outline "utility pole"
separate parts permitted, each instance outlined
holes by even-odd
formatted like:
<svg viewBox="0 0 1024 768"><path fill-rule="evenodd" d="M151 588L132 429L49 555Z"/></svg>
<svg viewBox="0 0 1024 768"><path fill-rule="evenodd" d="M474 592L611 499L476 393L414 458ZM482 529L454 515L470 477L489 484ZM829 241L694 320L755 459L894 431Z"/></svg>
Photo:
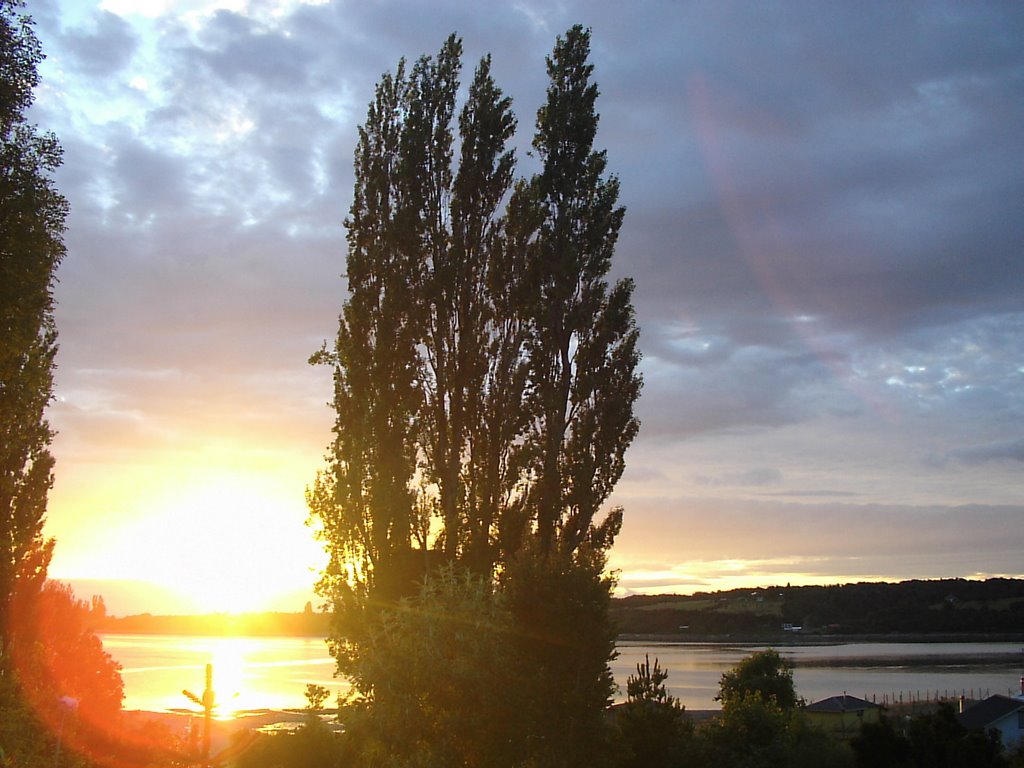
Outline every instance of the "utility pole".
<svg viewBox="0 0 1024 768"><path fill-rule="evenodd" d="M182 690L183 695L203 708L204 716L204 722L202 748L202 761L204 765L208 765L211 742L211 729L212 711L215 705L215 695L212 682L213 676L213 669L212 664L208 663L205 668L205 687L201 697L197 696L188 690Z"/></svg>

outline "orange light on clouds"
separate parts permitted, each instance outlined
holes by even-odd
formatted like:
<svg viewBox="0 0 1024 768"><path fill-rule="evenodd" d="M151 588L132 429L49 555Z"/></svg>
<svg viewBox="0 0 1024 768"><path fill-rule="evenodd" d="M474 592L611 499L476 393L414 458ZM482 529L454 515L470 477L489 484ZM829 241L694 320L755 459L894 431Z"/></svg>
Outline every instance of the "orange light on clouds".
<svg viewBox="0 0 1024 768"><path fill-rule="evenodd" d="M665 568L653 568L630 564L621 559L617 561L614 552L611 563L620 569L617 596L623 596L634 593L657 594L686 594L744 589L754 589L781 585L802 586L820 584L824 581L819 573L809 567L824 561L816 558L724 559L690 560ZM856 581L882 581L887 579L876 574L863 574L843 580Z"/></svg>

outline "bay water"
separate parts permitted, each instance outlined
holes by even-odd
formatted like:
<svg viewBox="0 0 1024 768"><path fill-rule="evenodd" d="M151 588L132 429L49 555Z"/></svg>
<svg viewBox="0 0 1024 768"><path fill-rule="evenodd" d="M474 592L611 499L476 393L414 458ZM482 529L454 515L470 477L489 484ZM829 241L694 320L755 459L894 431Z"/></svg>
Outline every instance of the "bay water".
<svg viewBox="0 0 1024 768"><path fill-rule="evenodd" d="M201 696L205 683L205 665L212 664L219 716L228 716L243 710L299 708L305 705L306 684L322 685L332 691L328 705L349 686L333 676L334 663L322 638L288 637L199 637L168 635L103 634L104 649L121 664L125 690L125 708L145 710L195 709L182 690ZM810 701L844 693L879 701L918 698L953 698L963 693L970 699L997 693L1019 693L1024 655L1023 643L849 643L832 645L796 645L776 649L795 663L794 680L798 694ZM690 710L718 709L715 699L721 675L751 653L766 646L731 644L621 642L611 667L620 690L616 700L625 700L626 680L647 657L668 671L667 689Z"/></svg>

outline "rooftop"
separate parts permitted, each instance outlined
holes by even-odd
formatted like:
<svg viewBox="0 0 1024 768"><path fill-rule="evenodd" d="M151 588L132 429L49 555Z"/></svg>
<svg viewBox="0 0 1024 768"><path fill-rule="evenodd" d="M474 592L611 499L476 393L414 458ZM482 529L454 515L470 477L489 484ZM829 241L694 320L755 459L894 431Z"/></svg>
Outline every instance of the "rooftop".
<svg viewBox="0 0 1024 768"><path fill-rule="evenodd" d="M844 694L823 699L808 705L803 709L808 712L829 713L839 713L863 710L880 707L876 704L844 693Z"/></svg>
<svg viewBox="0 0 1024 768"><path fill-rule="evenodd" d="M1024 710L1024 699L1010 697L1002 695L993 695L972 706L959 715L958 719L961 725L969 729L980 728L984 729L1004 717L1020 710Z"/></svg>

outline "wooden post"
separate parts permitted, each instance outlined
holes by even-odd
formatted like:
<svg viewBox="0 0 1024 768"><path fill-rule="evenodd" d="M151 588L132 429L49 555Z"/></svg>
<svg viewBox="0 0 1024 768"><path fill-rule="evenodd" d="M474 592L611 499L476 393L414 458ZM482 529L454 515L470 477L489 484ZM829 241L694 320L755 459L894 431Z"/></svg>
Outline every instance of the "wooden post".
<svg viewBox="0 0 1024 768"><path fill-rule="evenodd" d="M208 663L205 669L205 685L202 696L199 697L187 690L181 691L185 696L203 708L204 722L201 760L204 765L208 765L211 743L211 731L212 711L215 705L215 694L213 688L213 671L212 664Z"/></svg>
<svg viewBox="0 0 1024 768"><path fill-rule="evenodd" d="M203 754L203 762L208 764L211 742L211 723L215 697L212 681L212 663L207 663L205 673L205 687L202 698L204 711Z"/></svg>

